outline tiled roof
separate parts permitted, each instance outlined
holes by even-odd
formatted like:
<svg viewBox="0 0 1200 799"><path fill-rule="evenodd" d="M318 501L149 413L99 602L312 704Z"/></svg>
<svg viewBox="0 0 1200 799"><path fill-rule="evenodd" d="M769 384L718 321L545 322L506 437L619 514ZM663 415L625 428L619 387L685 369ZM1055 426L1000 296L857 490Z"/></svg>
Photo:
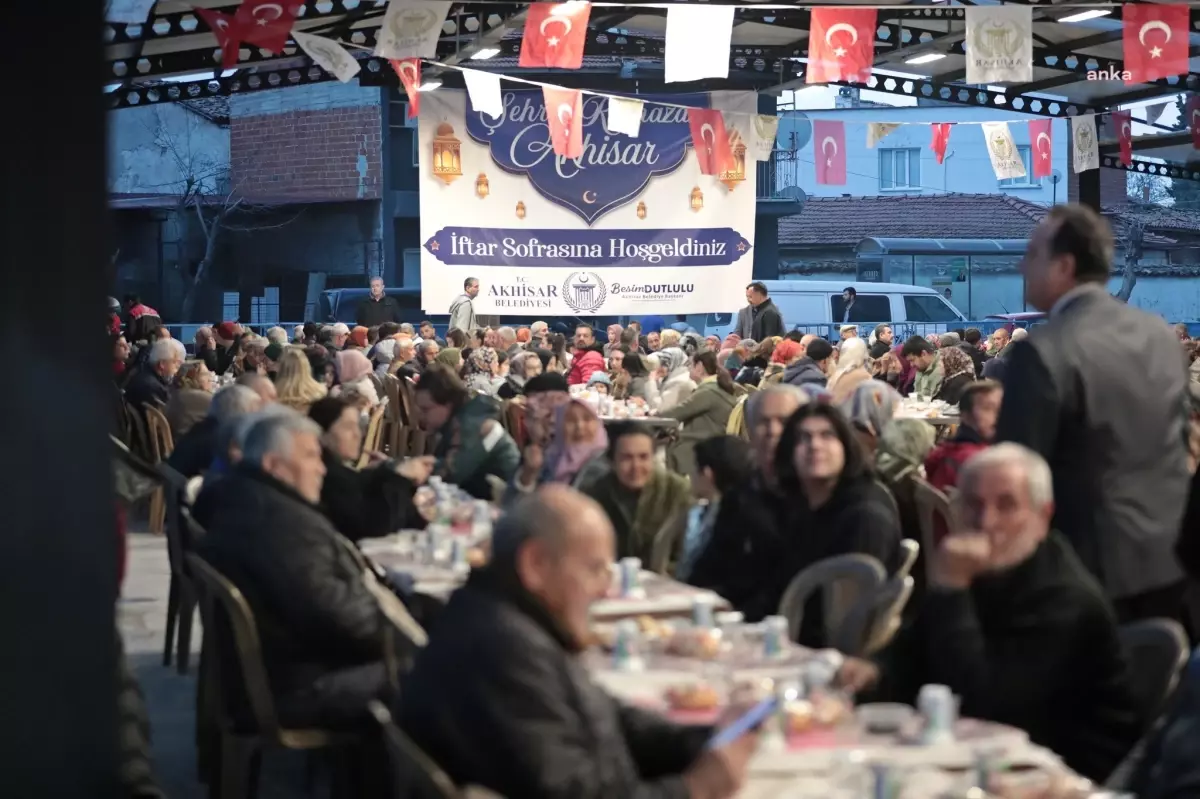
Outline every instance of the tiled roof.
<svg viewBox="0 0 1200 799"><path fill-rule="evenodd" d="M859 197L808 197L800 214L779 218L779 246L857 245L862 239L873 237L921 238L1026 239L1046 212L1046 207L1001 194L949 194L924 196L918 195Z"/></svg>
<svg viewBox="0 0 1200 799"><path fill-rule="evenodd" d="M1047 211L1048 207L1003 194L949 194L854 197L809 197L800 214L779 218L779 243L781 247L854 246L866 238L1026 239ZM1175 243L1174 233L1200 234L1200 212L1132 204L1104 210L1119 238L1123 233L1123 219L1133 217L1144 219L1147 225L1145 244L1164 247Z"/></svg>

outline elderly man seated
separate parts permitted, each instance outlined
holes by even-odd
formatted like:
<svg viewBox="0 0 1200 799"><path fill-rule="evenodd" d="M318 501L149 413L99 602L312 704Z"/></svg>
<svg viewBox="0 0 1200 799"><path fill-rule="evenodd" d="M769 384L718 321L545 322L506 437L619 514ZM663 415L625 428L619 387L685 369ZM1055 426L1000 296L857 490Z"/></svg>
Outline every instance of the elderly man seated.
<svg viewBox="0 0 1200 799"><path fill-rule="evenodd" d="M194 477L209 469L216 458L223 454L214 444L218 429L223 422L259 411L263 404L262 397L251 388L241 385L231 385L221 389L214 395L205 418L199 421L175 443L175 447L167 462L169 466L188 478Z"/></svg>
<svg viewBox="0 0 1200 799"><path fill-rule="evenodd" d="M171 383L183 362L186 353L182 344L174 339L158 339L151 346L146 366L138 369L126 386L125 395L127 402L132 406L140 410L148 405L166 405L169 400Z"/></svg>
<svg viewBox="0 0 1200 799"><path fill-rule="evenodd" d="M196 551L241 590L253 611L260 636L263 657L281 721L286 726L352 726L366 721L366 702L386 692L397 627L409 641L424 643L424 635L393 594L379 585L353 546L340 535L318 506L325 472L318 425L288 409L274 408L256 421L246 434L239 464L225 477L206 483L196 502L194 516L207 530ZM221 664L230 669L227 686L241 685L230 662ZM231 709L242 708L237 695L231 697Z"/></svg>
<svg viewBox="0 0 1200 799"><path fill-rule="evenodd" d="M748 735L719 750L704 750L712 729L680 727L644 711L621 705L595 685L577 655L588 645L590 603L605 596L612 583L613 531L600 506L565 486L551 486L518 501L494 530L492 564L473 573L466 586L452 595L429 647L421 653L403 687L398 716L408 734L460 784L478 785L506 796L546 799L635 799L732 797L738 792L756 736Z"/></svg>
<svg viewBox="0 0 1200 799"><path fill-rule="evenodd" d="M929 564L930 587L914 622L883 655L878 666L851 660L842 672L850 687L866 687L882 675L881 693L900 701L911 701L923 683L945 684L960 698L962 715L996 721L1025 730L1033 741L1056 752L1074 771L1101 782L1136 742L1142 730L1144 711L1136 706L1113 608L1063 536L1049 528L1053 512L1051 472L1043 458L1017 444L1002 444L975 455L960 471L957 514L964 527L945 538Z"/></svg>

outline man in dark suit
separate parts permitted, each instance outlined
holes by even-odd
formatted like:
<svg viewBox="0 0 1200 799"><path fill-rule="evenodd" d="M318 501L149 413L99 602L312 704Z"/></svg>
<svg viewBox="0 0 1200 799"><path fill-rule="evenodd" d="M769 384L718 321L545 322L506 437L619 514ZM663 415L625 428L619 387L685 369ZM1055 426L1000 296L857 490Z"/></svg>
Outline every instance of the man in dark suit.
<svg viewBox="0 0 1200 799"><path fill-rule="evenodd" d="M1164 321L1111 297L1105 288L1114 251L1110 225L1092 209L1077 204L1054 207L1033 232L1021 266L1031 304L1048 313L1048 321L1010 349L997 440L1022 443L1044 456L1054 473L1055 527L1064 533L1113 600L1121 620L1181 616L1184 576L1173 552L1189 487L1185 430L1186 376L1179 341Z"/></svg>

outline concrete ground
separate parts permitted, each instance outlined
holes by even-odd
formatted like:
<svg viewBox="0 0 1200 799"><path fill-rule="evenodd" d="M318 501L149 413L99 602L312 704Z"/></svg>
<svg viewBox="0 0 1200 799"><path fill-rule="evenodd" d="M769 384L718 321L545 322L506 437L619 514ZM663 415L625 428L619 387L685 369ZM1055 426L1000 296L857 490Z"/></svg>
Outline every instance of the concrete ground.
<svg viewBox="0 0 1200 799"><path fill-rule="evenodd" d="M133 533L129 537L127 574L118 608L119 626L124 638L127 656L145 695L151 725L153 763L157 779L168 799L202 799L209 794L197 777L194 740L195 690L202 630L198 614L193 627L192 654L188 676L179 675L174 665L165 668L162 663L170 575L165 536ZM289 753L272 753L264 759L259 799L305 796L303 761Z"/></svg>

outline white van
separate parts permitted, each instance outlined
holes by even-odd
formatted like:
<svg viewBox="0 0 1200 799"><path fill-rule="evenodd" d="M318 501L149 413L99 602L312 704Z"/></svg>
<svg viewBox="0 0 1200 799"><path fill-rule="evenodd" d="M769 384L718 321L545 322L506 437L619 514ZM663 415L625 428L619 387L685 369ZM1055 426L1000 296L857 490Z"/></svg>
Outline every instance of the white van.
<svg viewBox="0 0 1200 799"><path fill-rule="evenodd" d="M866 339L875 325L886 322L892 324L896 338L901 340L910 336L945 332L967 321L965 316L936 290L907 284L822 281L818 280L765 280L770 298L782 314L786 330L798 329L837 339L836 333L845 318L843 290L852 286L857 293L849 321L860 326L860 335ZM735 329L737 314L718 313L703 315L704 335L717 335L723 338ZM699 331L700 314L695 321L691 315L687 320Z"/></svg>

